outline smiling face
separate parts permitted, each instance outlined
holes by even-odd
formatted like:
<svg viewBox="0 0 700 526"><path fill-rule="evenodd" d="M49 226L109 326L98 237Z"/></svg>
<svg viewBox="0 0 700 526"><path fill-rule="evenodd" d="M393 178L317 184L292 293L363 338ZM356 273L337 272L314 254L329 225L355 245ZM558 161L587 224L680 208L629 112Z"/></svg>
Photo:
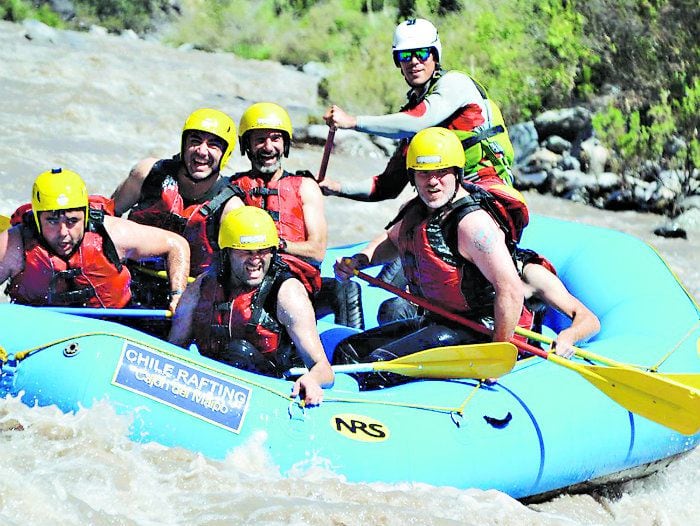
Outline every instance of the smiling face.
<svg viewBox="0 0 700 526"><path fill-rule="evenodd" d="M419 88L425 85L432 77L436 68L436 64L434 54L430 53L426 60L421 60L413 53L409 61L399 62L401 71L407 83L413 88Z"/></svg>
<svg viewBox="0 0 700 526"><path fill-rule="evenodd" d="M279 130L269 129L256 129L249 132L249 144L248 155L252 163L254 170L264 174L273 174L282 168L281 160L285 149L285 134Z"/></svg>
<svg viewBox="0 0 700 526"><path fill-rule="evenodd" d="M82 210L64 210L39 212L39 220L41 228L41 233L47 245L60 257L69 257L81 242L85 232L85 212L83 208Z"/></svg>
<svg viewBox="0 0 700 526"><path fill-rule="evenodd" d="M455 195L457 188L457 180L456 169L451 167L437 170L430 170L426 171L418 170L414 172L414 177L415 185L418 195L428 208L435 210L440 208L451 202Z"/></svg>
<svg viewBox="0 0 700 526"><path fill-rule="evenodd" d="M191 179L197 181L206 179L213 175L218 174L222 155L226 148L226 142L218 136L208 132L196 130L189 130L186 136L183 151L183 162Z"/></svg>
<svg viewBox="0 0 700 526"><path fill-rule="evenodd" d="M274 251L273 248L268 248L256 250L227 249L232 280L245 286L251 288L259 286L262 282L270 267Z"/></svg>

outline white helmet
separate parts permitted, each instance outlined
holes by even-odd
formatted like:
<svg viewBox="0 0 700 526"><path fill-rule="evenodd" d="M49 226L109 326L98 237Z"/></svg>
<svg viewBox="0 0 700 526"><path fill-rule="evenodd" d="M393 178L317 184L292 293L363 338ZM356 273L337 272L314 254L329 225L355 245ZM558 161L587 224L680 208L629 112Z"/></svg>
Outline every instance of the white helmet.
<svg viewBox="0 0 700 526"><path fill-rule="evenodd" d="M436 58L436 62L440 62L442 51L440 39L436 27L429 21L425 19L417 18L415 19L409 19L401 23L396 27L393 38L392 51L396 65L398 66L398 61L396 57L396 52L404 50L424 48L429 47L435 50Z"/></svg>

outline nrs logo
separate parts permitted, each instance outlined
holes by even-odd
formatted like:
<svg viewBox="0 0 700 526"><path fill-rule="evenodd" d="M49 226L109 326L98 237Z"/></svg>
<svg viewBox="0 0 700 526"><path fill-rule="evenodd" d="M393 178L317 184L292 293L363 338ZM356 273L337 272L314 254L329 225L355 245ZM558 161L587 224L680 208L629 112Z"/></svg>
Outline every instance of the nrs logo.
<svg viewBox="0 0 700 526"><path fill-rule="evenodd" d="M390 434L388 429L383 423L363 415L345 414L340 414L331 418L331 426L340 434L348 438L355 440L369 442L380 442L388 439Z"/></svg>

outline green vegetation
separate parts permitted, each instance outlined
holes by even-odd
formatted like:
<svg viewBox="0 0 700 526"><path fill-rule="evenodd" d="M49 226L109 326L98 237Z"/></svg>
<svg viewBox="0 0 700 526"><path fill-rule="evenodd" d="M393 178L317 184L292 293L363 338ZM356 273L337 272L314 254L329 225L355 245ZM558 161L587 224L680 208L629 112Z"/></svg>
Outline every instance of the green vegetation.
<svg viewBox="0 0 700 526"><path fill-rule="evenodd" d="M578 72L583 67L590 69L597 60L583 41L583 17L568 3L557 0L470 0L467 12L464 2L429 0L416 1L340 0L311 1L295 0L221 0L210 2L187 0L183 6L183 16L172 26L167 38L172 44L191 43L202 49L230 51L244 57L275 60L286 64L301 65L310 61L324 62L334 69L321 88L328 99L354 111L369 113L395 110L402 104L407 87L393 64L390 51L393 29L397 22L410 15L422 16L434 20L440 31L444 49L444 66L465 70L483 82L494 99L500 103L510 121L528 118L546 106L568 103L578 91L591 92L593 88L585 83L577 83Z"/></svg>
<svg viewBox="0 0 700 526"><path fill-rule="evenodd" d="M324 103L334 102L357 113L380 113L399 109L407 88L393 64L390 52L393 29L397 22L413 15L429 18L438 26L443 43L444 67L465 70L483 83L502 108L508 123L525 120L547 109L582 103L596 104L596 96L612 87L619 95L595 120L595 127L602 140L617 150L624 169L635 173L644 160L660 160L669 167L682 166L689 173L699 165L698 126L700 87L700 42L696 38L700 15L696 0L182 0L182 14L174 18L170 0L74 0L77 17L69 25L78 28L97 23L113 31L129 28L141 34L158 29L165 40L174 45L188 43L205 50L232 52L244 58L268 59L299 67L314 60L332 69L319 88ZM31 16L58 27L62 22L41 2L26 0L0 0L0 17L15 21ZM672 159L667 159L669 142L678 145Z"/></svg>
<svg viewBox="0 0 700 526"><path fill-rule="evenodd" d="M155 25L169 9L170 2L166 0L72 0L76 11L76 17L81 25L86 26L98 24L110 31L118 32L124 29L130 29L140 34L155 29Z"/></svg>
<svg viewBox="0 0 700 526"><path fill-rule="evenodd" d="M31 1L25 0L0 0L0 19L16 22L29 18L35 19L53 27L63 27L64 25L59 15L52 10L47 4L43 4L36 8Z"/></svg>

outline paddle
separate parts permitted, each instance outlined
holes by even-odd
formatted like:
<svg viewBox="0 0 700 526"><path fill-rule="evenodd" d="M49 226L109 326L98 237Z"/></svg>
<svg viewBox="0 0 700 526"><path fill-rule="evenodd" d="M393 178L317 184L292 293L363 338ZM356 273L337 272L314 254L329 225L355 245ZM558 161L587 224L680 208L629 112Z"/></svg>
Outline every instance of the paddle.
<svg viewBox="0 0 700 526"><path fill-rule="evenodd" d="M517 350L511 343L496 342L483 344L448 346L429 349L388 361L331 366L335 373L345 373L388 372L416 378L448 379L453 378L470 378L474 379L495 378L507 373L514 367L517 356ZM287 374L291 376L298 376L309 371L304 368L293 368Z"/></svg>
<svg viewBox="0 0 700 526"><path fill-rule="evenodd" d="M6 230L10 227L10 218L6 216L2 215L0 215L0 232L2 232Z"/></svg>
<svg viewBox="0 0 700 526"><path fill-rule="evenodd" d="M514 339L510 341L518 348L576 372L624 408L685 435L692 435L700 430L700 389L676 381L684 377L680 375L674 379L628 367L610 366L595 366L578 364L524 342ZM488 328L457 314L440 307L425 299L407 292L359 271L354 271L357 276L371 284L393 293L425 309L483 334L492 334Z"/></svg>
<svg viewBox="0 0 700 526"><path fill-rule="evenodd" d="M143 273L166 280L170 278L165 270L156 270L141 266L136 266L136 270ZM187 277L187 282L190 283L194 282L196 278L191 276Z"/></svg>
<svg viewBox="0 0 700 526"><path fill-rule="evenodd" d="M323 152L322 159L317 179L317 183L323 181L325 177L330 155L333 145L334 137L336 129L334 126L330 126L329 129Z"/></svg>
<svg viewBox="0 0 700 526"><path fill-rule="evenodd" d="M37 308L49 311L88 317L118 317L141 318L172 318L172 312L168 310L145 309L123 308L125 309L111 308L91 308L51 306Z"/></svg>
<svg viewBox="0 0 700 526"><path fill-rule="evenodd" d="M577 347L573 347L575 351L575 355L582 358L598 362L610 366L634 370L653 375L657 377L665 378L681 384L686 384L696 389L700 388L700 374L696 373L660 373L656 371L646 370L613 360L609 358L581 349ZM554 340L542 334L516 326L515 332L530 339L551 345Z"/></svg>

